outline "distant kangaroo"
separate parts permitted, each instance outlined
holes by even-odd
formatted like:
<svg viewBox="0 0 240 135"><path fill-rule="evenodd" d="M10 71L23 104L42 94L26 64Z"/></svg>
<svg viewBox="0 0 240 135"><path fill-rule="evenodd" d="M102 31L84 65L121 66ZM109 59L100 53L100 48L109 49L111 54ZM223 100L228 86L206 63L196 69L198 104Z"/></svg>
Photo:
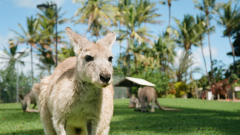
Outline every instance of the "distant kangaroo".
<svg viewBox="0 0 240 135"><path fill-rule="evenodd" d="M22 110L25 112L39 112L39 110L34 109L36 105L38 105L38 109L39 109L38 100L40 92L40 85L39 83L35 83L32 87L31 91L30 91L24 98L22 94L19 94L20 101L22 106ZM29 109L29 107L32 102L34 105L33 109Z"/></svg>
<svg viewBox="0 0 240 135"><path fill-rule="evenodd" d="M76 56L68 58L58 65L55 70L50 79L44 79L40 82L48 82L41 86L40 103L40 113L41 119L44 129L46 135L97 135L107 135L110 129L109 125L113 114L113 95L112 76L113 72L112 61L113 55L111 51L112 46L116 40L116 36L113 32L109 32L104 38L99 40L95 43L89 41L85 38L72 31L68 26L65 30L69 39L72 42Z"/></svg>
<svg viewBox="0 0 240 135"><path fill-rule="evenodd" d="M135 105L138 110L141 106L141 111L144 112L146 112L146 108L148 107L150 102L151 102L151 110L148 112L155 112L155 108L154 103L156 103L156 104L161 110L166 111L181 111L183 110L172 108L168 108L161 106L157 99L157 93L155 89L151 87L142 87L144 88L139 88L138 91L138 100L134 99L129 100L135 103L131 103L130 104L130 105L134 105L135 104ZM132 97L133 98L136 96Z"/></svg>

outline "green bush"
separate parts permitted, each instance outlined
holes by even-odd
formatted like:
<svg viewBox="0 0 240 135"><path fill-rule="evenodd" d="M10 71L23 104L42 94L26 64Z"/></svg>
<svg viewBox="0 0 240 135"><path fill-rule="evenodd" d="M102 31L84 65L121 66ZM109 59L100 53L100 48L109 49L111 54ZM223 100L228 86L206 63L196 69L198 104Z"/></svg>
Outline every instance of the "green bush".
<svg viewBox="0 0 240 135"><path fill-rule="evenodd" d="M175 93L176 97L182 97L185 93L186 95L187 87L188 89L187 85L183 82L177 82L174 86L176 91L176 95Z"/></svg>
<svg viewBox="0 0 240 135"><path fill-rule="evenodd" d="M235 74L233 73L229 78L228 82L231 84L232 83L236 80L238 80L238 78L237 74Z"/></svg>

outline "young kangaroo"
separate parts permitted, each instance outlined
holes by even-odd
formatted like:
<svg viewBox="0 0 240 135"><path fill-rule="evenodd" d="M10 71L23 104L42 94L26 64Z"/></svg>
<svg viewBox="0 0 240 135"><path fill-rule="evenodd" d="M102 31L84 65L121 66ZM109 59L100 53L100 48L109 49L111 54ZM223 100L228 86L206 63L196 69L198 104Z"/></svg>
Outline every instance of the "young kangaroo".
<svg viewBox="0 0 240 135"><path fill-rule="evenodd" d="M69 39L72 42L76 56L68 58L58 65L54 72L49 80L49 83L41 86L40 103L40 114L44 129L46 135L96 135L107 135L109 131L109 126L113 113L113 95L112 76L113 72L112 63L113 54L111 52L111 48L116 39L116 35L112 32L109 32L104 38L99 40L95 43L91 42L74 32L68 27L65 30ZM44 79L40 82L46 81Z"/></svg>
<svg viewBox="0 0 240 135"><path fill-rule="evenodd" d="M25 112L39 112L39 110L34 109L36 105L38 105L38 109L39 109L38 98L39 98L40 90L39 85L40 85L39 83L35 83L32 87L31 91L30 91L24 98L22 94L19 94L20 101L22 106L22 110ZM33 109L30 109L29 107L32 102L34 105Z"/></svg>

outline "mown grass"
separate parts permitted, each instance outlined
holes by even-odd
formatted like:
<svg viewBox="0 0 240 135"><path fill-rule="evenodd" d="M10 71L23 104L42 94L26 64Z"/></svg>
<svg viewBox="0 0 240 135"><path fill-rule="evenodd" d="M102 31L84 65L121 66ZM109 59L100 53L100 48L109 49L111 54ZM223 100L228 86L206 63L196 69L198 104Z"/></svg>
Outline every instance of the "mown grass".
<svg viewBox="0 0 240 135"><path fill-rule="evenodd" d="M177 112L168 112L157 109L155 113L145 113L137 112L132 109L127 108L129 100L127 99L118 99L114 101L114 115L111 122L111 126L110 135L162 135L166 134L171 135L171 134L194 135L240 135L240 102L229 102L209 101L193 99L159 99L160 104L165 106L183 109L185 111ZM20 104L17 104L0 104L0 134L31 135L39 135L44 134L42 126L40 121L39 114L35 113L26 113L22 112Z"/></svg>

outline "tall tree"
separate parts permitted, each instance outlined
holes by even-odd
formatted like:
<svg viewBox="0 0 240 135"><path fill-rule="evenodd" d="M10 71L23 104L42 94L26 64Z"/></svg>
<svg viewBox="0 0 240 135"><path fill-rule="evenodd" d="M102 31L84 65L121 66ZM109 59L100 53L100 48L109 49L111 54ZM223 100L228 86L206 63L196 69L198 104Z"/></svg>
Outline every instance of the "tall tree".
<svg viewBox="0 0 240 135"><path fill-rule="evenodd" d="M169 12L169 29L171 26L171 9L172 1L179 1L177 0L167 0L163 1L159 1L159 3L164 4L168 3L166 4L168 4ZM170 37L170 32L169 34L169 39Z"/></svg>
<svg viewBox="0 0 240 135"><path fill-rule="evenodd" d="M33 75L33 64L32 66L33 60L32 62L33 58L32 51L33 51L33 47L36 48L36 44L39 40L39 34L37 30L38 30L39 22L38 24L38 19L37 19L32 16L31 17L27 17L27 30L24 29L21 24L18 24L21 29L22 29L23 33L24 34L21 34L14 30L10 29L12 31L16 34L18 35L15 40L17 41L13 41L14 42L25 43L28 45L29 43L31 50L30 50L31 52L31 70L32 80L32 84L34 83L33 80L34 82ZM11 43L13 42L11 41L10 43Z"/></svg>
<svg viewBox="0 0 240 135"><path fill-rule="evenodd" d="M218 3L215 3L215 0L202 0L202 2L201 3L196 0L194 0L195 6L195 8L197 8L205 13L206 18L207 28L209 31L209 18L211 14L209 13L213 13L215 8L218 7ZM215 83L215 81L213 73L213 64L211 50L210 38L210 34L208 30L208 37L209 51L210 55L211 67L211 77L213 81L214 85ZM211 86L212 88L212 84L210 84Z"/></svg>
<svg viewBox="0 0 240 135"><path fill-rule="evenodd" d="M194 17L190 15L184 15L184 18L182 22L181 22L175 18L174 18L176 22L179 29L179 39L177 41L180 45L181 46L187 51L189 51L190 50L192 45L195 45L196 46L200 44L200 42L199 38L198 38L201 33L197 33L196 29L195 31L196 26Z"/></svg>
<svg viewBox="0 0 240 135"><path fill-rule="evenodd" d="M228 36L230 44L232 49L233 63L233 73L235 69L235 53L233 45L231 41L232 31L236 28L238 27L240 20L240 8L235 5L232 10L232 1L230 0L230 1L222 6L222 8L219 8L218 13L219 16L218 23L219 24L225 27L224 33L223 31L224 36Z"/></svg>
<svg viewBox="0 0 240 135"><path fill-rule="evenodd" d="M236 35L232 38L234 38L234 42L233 43L235 55L236 57L240 57L240 23L239 26L236 28L235 29L233 32L233 34L234 34ZM232 56L233 55L232 52L229 52L226 54Z"/></svg>
<svg viewBox="0 0 240 135"><path fill-rule="evenodd" d="M3 53L0 54L0 59L2 59L2 60L1 64L5 65L6 72L12 77L9 77L13 80L14 77L17 73L16 91L17 89L16 95L16 99L18 103L18 72L17 72L20 67L18 66L24 66L25 64L25 63L22 59L26 57L28 54L28 52L26 50L22 52L17 52L17 48L18 48L17 44L13 43L11 39L10 42L9 49L8 49L4 47L4 49ZM13 100L13 90L11 90L11 97ZM11 81L7 83L14 83ZM6 83L8 82L4 82Z"/></svg>
<svg viewBox="0 0 240 135"><path fill-rule="evenodd" d="M75 24L79 23L83 23L88 25L88 30L91 34L92 35L97 37L95 38L100 38L101 32L102 30L103 34L110 28L110 26L114 23L116 23L116 19L114 17L117 10L118 9L114 6L113 5L111 0L73 0L74 3L81 3L82 7L77 10L75 14L75 16L77 16L80 18L75 21Z"/></svg>
<svg viewBox="0 0 240 135"><path fill-rule="evenodd" d="M177 60L177 64L173 65L172 70L171 69L172 73L171 74L175 75L176 79L177 77L177 82L179 82L183 81L183 77L187 75L185 74L188 74L188 68L189 70L191 66L192 67L194 63L193 60L194 57L193 56L190 52L186 51L183 51L179 58ZM199 72L200 70L200 68L193 68L192 70L191 68L190 74L194 73L195 72Z"/></svg>
<svg viewBox="0 0 240 135"><path fill-rule="evenodd" d="M51 68L54 64L57 65L57 61L55 56L54 58L54 51L56 54L56 42L59 43L66 44L64 40L62 40L64 37L60 35L65 32L63 31L56 31L57 24L62 24L72 19L63 18L63 17L66 12L61 13L61 7L57 9L56 10L56 6L52 6L55 4L53 2L49 3L50 2L46 2L45 4L49 7L46 9L41 9L41 12L37 14L39 17L39 32L41 36L41 37L38 43L39 46L37 48L40 54L39 55L40 57L44 57L43 62L45 62L47 66Z"/></svg>
<svg viewBox="0 0 240 135"><path fill-rule="evenodd" d="M149 30L146 26L142 26L143 23L148 23L159 24L160 22L160 20L156 20L156 17L160 16L160 14L156 14L155 12L156 11L155 4L156 3L149 3L149 2L145 0L140 0L142 1L135 1L135 3L131 3L130 5L124 5L124 9L122 13L123 18L125 23L124 24L126 28L126 30L121 30L122 35L118 38L123 39L128 39L127 48L127 56L128 56L126 60L128 61L128 67L129 71L128 75L130 75L130 59L129 50L130 44L134 44L135 40L139 42L139 43L146 42L147 42L153 45L153 43L149 38L149 37L153 37L153 35L151 35Z"/></svg>
<svg viewBox="0 0 240 135"><path fill-rule="evenodd" d="M119 27L119 36L120 38L122 34L121 30L122 32L122 26L124 22L124 17L122 16L123 14L123 10L124 12L125 7L127 7L131 4L131 0L119 0L117 7L118 7L118 12L114 15L116 15L116 19L120 22L118 23ZM121 44L123 39L117 38L117 39L120 43L119 42L120 47L119 52L119 57L120 59L121 58L121 54L122 44ZM119 59L118 61L118 65L120 63Z"/></svg>
<svg viewBox="0 0 240 135"><path fill-rule="evenodd" d="M198 37L200 41L200 45L203 58L204 61L206 74L209 84L211 84L211 80L208 74L208 72L205 58L203 50L203 40L207 31L206 22L205 24L206 20L205 19L206 17L202 15L197 15L196 18L196 24L195 31L196 29L197 33L200 33L199 37ZM212 32L215 31L215 27L213 26L209 29L211 33Z"/></svg>
<svg viewBox="0 0 240 135"><path fill-rule="evenodd" d="M168 41L164 40L164 38L160 36L159 37L157 41L156 40L153 48L153 50L156 50L156 53L154 54L157 54L159 58L161 67L164 69L162 69L164 72L169 70L166 69L170 69L170 63L171 65L174 61L174 57L176 56L176 52L174 51L175 47L175 44L173 44L167 40Z"/></svg>

